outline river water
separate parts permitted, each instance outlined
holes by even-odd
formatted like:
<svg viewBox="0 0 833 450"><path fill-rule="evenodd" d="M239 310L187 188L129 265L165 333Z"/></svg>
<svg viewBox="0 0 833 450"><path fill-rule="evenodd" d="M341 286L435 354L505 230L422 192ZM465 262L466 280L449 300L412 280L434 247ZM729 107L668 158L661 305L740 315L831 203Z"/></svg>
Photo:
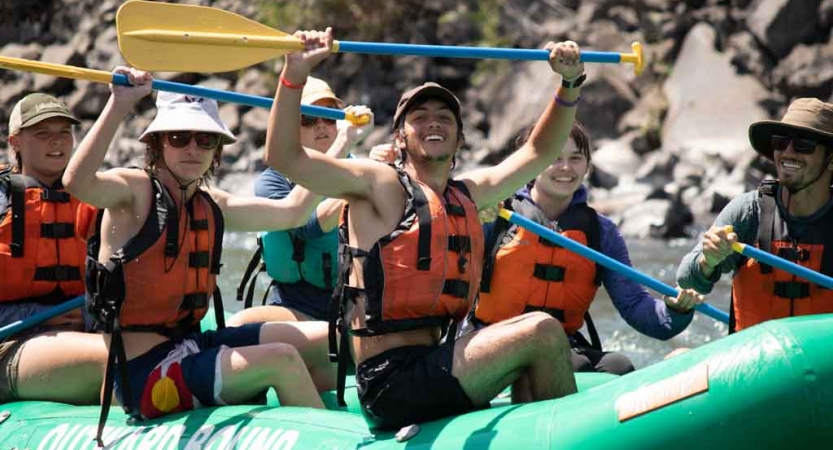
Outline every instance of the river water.
<svg viewBox="0 0 833 450"><path fill-rule="evenodd" d="M632 328L620 317L605 290L601 288L591 307L591 314L598 330L605 350L621 351L630 358L638 369L661 360L669 352L680 347L696 347L726 336L727 326L697 312L689 328L668 341L660 341L643 335ZM676 266L682 257L696 242L691 239L664 240L642 239L631 239L627 243L633 265L637 270L675 287ZM237 286L256 245L256 235L245 233L227 233L224 242L222 275L219 282L223 295L225 309L230 312L239 311L243 305L235 300ZM706 300L711 304L722 311L728 311L730 288L730 277L724 276ZM266 274L261 274L255 296L255 305L259 302L268 283Z"/></svg>

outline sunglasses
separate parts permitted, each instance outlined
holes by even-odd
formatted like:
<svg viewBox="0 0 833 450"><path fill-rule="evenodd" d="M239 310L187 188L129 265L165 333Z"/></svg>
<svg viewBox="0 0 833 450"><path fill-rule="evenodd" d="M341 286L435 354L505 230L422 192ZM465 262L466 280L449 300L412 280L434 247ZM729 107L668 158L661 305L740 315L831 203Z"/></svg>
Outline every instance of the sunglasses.
<svg viewBox="0 0 833 450"><path fill-rule="evenodd" d="M792 141L793 149L796 153L807 155L813 154L819 141L811 139L789 136L773 135L771 138L771 146L774 151L785 151Z"/></svg>
<svg viewBox="0 0 833 450"><path fill-rule="evenodd" d="M168 143L171 147L178 148L184 148L188 146L192 139L200 149L207 150L214 150L220 145L220 136L214 133L202 132L178 131L165 133L165 136Z"/></svg>
<svg viewBox="0 0 833 450"><path fill-rule="evenodd" d="M316 124L319 119L326 125L333 125L336 123L336 119L325 118L306 115L301 115L301 126L306 127L311 127Z"/></svg>

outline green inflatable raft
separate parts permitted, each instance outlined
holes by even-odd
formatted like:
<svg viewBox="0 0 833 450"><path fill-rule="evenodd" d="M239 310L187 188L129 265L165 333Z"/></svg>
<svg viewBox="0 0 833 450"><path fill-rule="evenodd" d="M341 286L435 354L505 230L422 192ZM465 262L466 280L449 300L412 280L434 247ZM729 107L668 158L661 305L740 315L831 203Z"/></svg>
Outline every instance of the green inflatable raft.
<svg viewBox="0 0 833 450"><path fill-rule="evenodd" d="M347 409L316 410L294 407L258 406L229 406L203 409L130 425L118 408L112 409L103 440L113 449L359 449L363 450L394 449L684 449L701 450L724 449L832 448L833 440L833 314L771 321L619 378L579 373L580 392L565 398L511 406L504 397L496 400L490 409L421 424L408 440L398 441L394 433L373 433L358 411L354 388L349 390ZM63 450L93 449L99 407L81 407L45 402L20 402L0 406L0 449ZM323 399L332 408L332 395L328 393Z"/></svg>

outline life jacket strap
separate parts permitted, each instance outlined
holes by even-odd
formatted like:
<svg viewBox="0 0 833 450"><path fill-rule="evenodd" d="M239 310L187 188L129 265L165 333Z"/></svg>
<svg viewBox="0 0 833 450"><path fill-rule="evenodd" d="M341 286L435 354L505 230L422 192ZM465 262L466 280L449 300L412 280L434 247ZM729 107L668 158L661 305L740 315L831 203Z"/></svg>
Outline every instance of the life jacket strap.
<svg viewBox="0 0 833 450"><path fill-rule="evenodd" d="M10 175L10 198L12 218L11 219L11 240L10 244L11 256L15 258L23 257L24 244L25 240L25 177L16 174Z"/></svg>
<svg viewBox="0 0 833 450"><path fill-rule="evenodd" d="M52 265L54 266L38 267L36 268L34 278L35 281L53 281L58 282L74 280L81 280L80 270L77 266L59 265Z"/></svg>
<svg viewBox="0 0 833 450"><path fill-rule="evenodd" d="M564 280L566 271L566 268L559 266L536 263L533 273L534 277L545 281L554 282L560 282Z"/></svg>
<svg viewBox="0 0 833 450"><path fill-rule="evenodd" d="M469 293L470 285L469 283L463 280L457 279L445 279L443 287L443 294L445 294L460 298L467 298Z"/></svg>
<svg viewBox="0 0 833 450"><path fill-rule="evenodd" d="M58 222L54 223L45 223L41 224L41 237L46 238L55 239L72 238L75 234L75 224L70 222Z"/></svg>
<svg viewBox="0 0 833 450"><path fill-rule="evenodd" d="M775 295L781 297L789 299L796 299L810 297L810 283L790 281L791 282L774 282L774 291Z"/></svg>
<svg viewBox="0 0 833 450"><path fill-rule="evenodd" d="M63 191L56 190L50 189L43 189L41 192L41 198L43 201L55 203L70 203L70 196L67 192Z"/></svg>

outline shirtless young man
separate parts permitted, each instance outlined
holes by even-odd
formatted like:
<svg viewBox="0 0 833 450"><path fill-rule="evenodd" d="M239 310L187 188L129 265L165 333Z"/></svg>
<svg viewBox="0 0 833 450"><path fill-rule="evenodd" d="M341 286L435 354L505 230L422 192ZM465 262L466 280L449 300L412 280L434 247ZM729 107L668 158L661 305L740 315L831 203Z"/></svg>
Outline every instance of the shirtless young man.
<svg viewBox="0 0 833 450"><path fill-rule="evenodd" d="M441 324L450 319L461 319L467 312L478 288L484 241L475 209L496 204L547 167L563 148L573 123L584 73L575 42L547 43L550 67L565 80L539 120L526 145L497 166L449 178L455 154L463 142L460 102L449 90L430 82L402 94L394 118L395 143L406 159L400 169L373 161L336 159L302 148L299 135L301 90L312 69L330 54L333 40L330 28L323 32L299 32L295 35L305 43L305 51L287 54L267 132L267 164L319 195L347 200L346 222L342 227L343 252L341 290L343 307L351 310L342 324L342 356L349 340L357 366L356 375L361 404L368 419L378 427L391 428L457 414L488 405L489 401L511 383L518 401L552 399L577 391L570 363L569 345L559 321L544 313L529 313L495 324L453 342L452 338L440 345Z"/></svg>

